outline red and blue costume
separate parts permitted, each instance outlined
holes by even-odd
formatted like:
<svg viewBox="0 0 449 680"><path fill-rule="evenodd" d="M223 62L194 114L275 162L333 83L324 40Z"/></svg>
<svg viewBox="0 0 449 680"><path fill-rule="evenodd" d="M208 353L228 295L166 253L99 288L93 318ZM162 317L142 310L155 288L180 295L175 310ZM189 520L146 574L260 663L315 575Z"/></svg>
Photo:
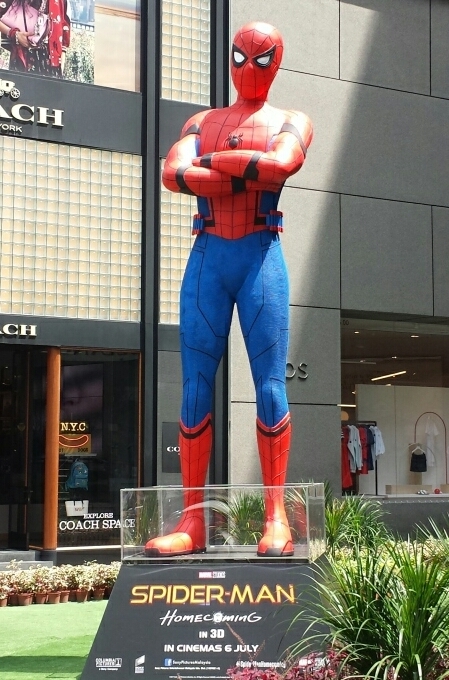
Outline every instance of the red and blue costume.
<svg viewBox="0 0 449 680"><path fill-rule="evenodd" d="M205 534L202 487L205 483L212 444L211 412L214 378L226 346L233 310L236 305L256 391L257 415L256 430L264 486L277 488L265 492L265 530L258 547L260 556L288 556L293 554L291 534L285 513L282 488L285 484L291 432L285 381L289 317L288 278L279 239L283 215L277 210L280 193L286 179L301 168L312 139L312 125L305 114L273 108L266 102L269 88L281 63L283 44L279 31L267 24L254 22L237 31L232 49L231 73L238 95L237 101L229 107L200 112L187 121L178 142L170 150L163 170L163 183L170 190L198 196L198 214L194 216L193 230L197 235L186 269L181 290L181 349L183 376L183 394L180 429L180 449L182 480L185 489L184 508L180 521L171 534L150 540L144 549L149 556L180 555L205 551Z"/></svg>

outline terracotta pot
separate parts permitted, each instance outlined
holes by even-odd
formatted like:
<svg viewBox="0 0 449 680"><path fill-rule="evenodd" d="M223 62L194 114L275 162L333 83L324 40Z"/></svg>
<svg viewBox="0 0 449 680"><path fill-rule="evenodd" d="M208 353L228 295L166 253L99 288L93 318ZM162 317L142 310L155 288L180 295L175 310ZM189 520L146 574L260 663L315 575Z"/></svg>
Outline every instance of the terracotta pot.
<svg viewBox="0 0 449 680"><path fill-rule="evenodd" d="M47 601L47 593L35 593L34 598L35 604L45 604Z"/></svg>
<svg viewBox="0 0 449 680"><path fill-rule="evenodd" d="M60 593L60 603L66 603L69 601L70 591L68 590L62 590Z"/></svg>
<svg viewBox="0 0 449 680"><path fill-rule="evenodd" d="M69 601L72 602L76 602L77 600L77 598L76 593L77 593L76 589L71 589L69 592Z"/></svg>
<svg viewBox="0 0 449 680"><path fill-rule="evenodd" d="M76 590L76 601L80 603L81 602L86 602L88 598L89 592L90 591L86 590L85 590L80 589Z"/></svg>
<svg viewBox="0 0 449 680"><path fill-rule="evenodd" d="M103 600L105 591L105 588L103 587L98 587L93 589L93 600Z"/></svg>
<svg viewBox="0 0 449 680"><path fill-rule="evenodd" d="M18 605L21 606L27 606L32 604L33 598L33 594L31 593L18 593L17 598L18 596Z"/></svg>
<svg viewBox="0 0 449 680"><path fill-rule="evenodd" d="M6 607L8 603L8 597L7 597L0 599L0 607Z"/></svg>
<svg viewBox="0 0 449 680"><path fill-rule="evenodd" d="M106 586L105 588L104 595L104 599L109 599L112 589L112 587Z"/></svg>
<svg viewBox="0 0 449 680"><path fill-rule="evenodd" d="M49 592L48 595L48 601L47 599L48 604L58 604L60 601L60 592L58 591L56 592Z"/></svg>
<svg viewBox="0 0 449 680"><path fill-rule="evenodd" d="M8 602L10 606L17 606L18 604L18 595L15 593L8 595Z"/></svg>

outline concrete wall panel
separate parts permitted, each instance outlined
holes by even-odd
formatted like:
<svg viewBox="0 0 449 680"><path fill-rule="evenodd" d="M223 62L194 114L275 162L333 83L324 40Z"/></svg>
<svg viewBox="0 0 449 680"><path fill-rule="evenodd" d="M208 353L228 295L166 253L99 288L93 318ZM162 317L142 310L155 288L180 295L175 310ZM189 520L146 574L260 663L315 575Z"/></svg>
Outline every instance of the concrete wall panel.
<svg viewBox="0 0 449 680"><path fill-rule="evenodd" d="M340 260L340 212L338 195L321 192L316 192L286 187L283 192L280 203L280 208L284 213L285 230L281 237L290 280L290 303L296 305L339 308L340 304L340 287L339 282Z"/></svg>
<svg viewBox="0 0 449 680"><path fill-rule="evenodd" d="M304 167L288 181L288 185L333 192L390 199L448 207L447 172L449 153L449 136L446 131L449 118L449 101L445 100L291 72L281 71L273 84L270 102L275 106L302 110L309 115L314 124L315 136Z"/></svg>
<svg viewBox="0 0 449 680"><path fill-rule="evenodd" d="M340 409L336 406L296 405L291 408L292 420L292 443L288 474L288 482L295 482L312 480L318 482L329 480L335 494L341 492L340 451Z"/></svg>
<svg viewBox="0 0 449 680"><path fill-rule="evenodd" d="M341 32L341 79L412 92L430 94L430 73L429 56L430 33L429 0L411 0L398 2L381 0L342 0L340 4L341 10L340 20Z"/></svg>
<svg viewBox="0 0 449 680"><path fill-rule="evenodd" d="M296 375L287 380L288 399L289 403L328 404L335 404L339 402L341 390L340 359L340 310L310 308L292 306L290 312L290 341L288 355L288 360L296 371ZM308 374L307 379L301 379L298 367L302 363L308 364L305 369Z"/></svg>
<svg viewBox="0 0 449 680"><path fill-rule="evenodd" d="M445 0L431 0L431 34L432 38L431 45L431 95L438 97L449 98L449 53L448 46L449 24L449 3Z"/></svg>
<svg viewBox="0 0 449 680"><path fill-rule="evenodd" d="M432 269L431 207L347 196L343 196L341 207L342 240L341 245L342 269L342 308L348 310L364 310L376 312L394 312L402 314L433 315Z"/></svg>
<svg viewBox="0 0 449 680"><path fill-rule="evenodd" d="M175 423L179 421L182 393L181 361L179 352L163 351L159 351L158 356L158 406L157 421L158 425L157 444L158 455L157 460L157 478L159 484L181 484L181 478L179 473L162 473L162 422L171 422Z"/></svg>
<svg viewBox="0 0 449 680"><path fill-rule="evenodd" d="M291 483L310 480L319 481L329 480L336 493L341 490L340 471L340 440L336 435L340 430L340 409L336 406L293 405L291 409L292 419L292 440L287 481ZM256 442L255 417L255 406L251 404L233 404L231 410L231 438L229 483L261 484L260 466Z"/></svg>
<svg viewBox="0 0 449 680"><path fill-rule="evenodd" d="M444 316L449 317L449 213L449 209L441 208L433 208L433 256L434 278L434 314L437 316Z"/></svg>
<svg viewBox="0 0 449 680"><path fill-rule="evenodd" d="M285 47L282 67L289 70L300 71L337 78L339 74L339 38L338 3L332 0L279 0L274 3L262 2L258 0L231 0L231 39L240 27L250 21L264 21L277 27L283 36Z"/></svg>

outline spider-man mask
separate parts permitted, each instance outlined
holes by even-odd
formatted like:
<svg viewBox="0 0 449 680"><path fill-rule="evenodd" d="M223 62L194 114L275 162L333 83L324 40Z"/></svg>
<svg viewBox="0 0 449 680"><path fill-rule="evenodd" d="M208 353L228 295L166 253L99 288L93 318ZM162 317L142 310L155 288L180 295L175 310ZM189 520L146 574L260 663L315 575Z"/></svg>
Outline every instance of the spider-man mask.
<svg viewBox="0 0 449 680"><path fill-rule="evenodd" d="M234 85L240 97L251 100L256 99L266 99L271 84L280 66L283 52L283 40L277 29L268 24L260 22L251 22L242 27L237 33L234 39L231 55L231 74Z"/></svg>

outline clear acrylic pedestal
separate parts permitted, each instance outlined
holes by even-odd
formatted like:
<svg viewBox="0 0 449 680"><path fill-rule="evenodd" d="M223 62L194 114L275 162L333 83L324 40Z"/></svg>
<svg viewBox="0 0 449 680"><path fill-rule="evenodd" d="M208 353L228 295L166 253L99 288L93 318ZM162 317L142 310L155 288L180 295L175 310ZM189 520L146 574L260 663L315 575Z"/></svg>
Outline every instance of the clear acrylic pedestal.
<svg viewBox="0 0 449 680"><path fill-rule="evenodd" d="M121 489L121 535L122 559L123 563L153 562L160 559L177 561L187 558L191 560L250 560L284 559L314 562L325 550L324 503L324 483L302 483L284 486L284 503L294 546L294 557L257 557L257 545L263 533L264 515L264 498L272 490L278 492L278 487L264 487L260 485L216 485L203 487L203 501L195 506L195 510L204 512L206 528L206 552L183 556L145 557L145 545L149 539L171 533L181 517L186 490L179 486L160 486L151 488Z"/></svg>

